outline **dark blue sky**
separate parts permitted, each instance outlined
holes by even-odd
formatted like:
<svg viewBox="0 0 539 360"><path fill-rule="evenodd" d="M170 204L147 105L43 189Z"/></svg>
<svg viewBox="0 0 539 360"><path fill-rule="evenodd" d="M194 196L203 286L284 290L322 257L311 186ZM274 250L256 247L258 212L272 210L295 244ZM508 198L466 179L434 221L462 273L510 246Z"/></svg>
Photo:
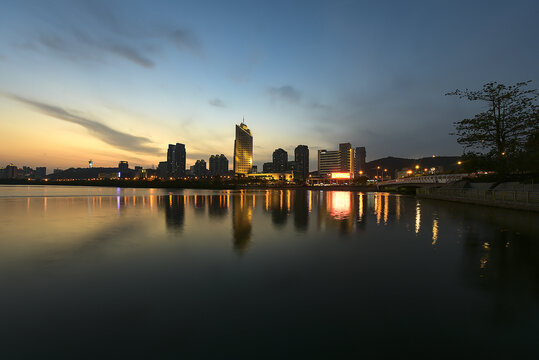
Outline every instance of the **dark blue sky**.
<svg viewBox="0 0 539 360"><path fill-rule="evenodd" d="M0 164L11 161L32 165L83 166L89 158L102 165L111 165L122 159L145 166L159 162L168 143L183 142L187 147L189 162L222 152L232 159L234 125L244 116L255 137L255 164L270 160L272 151L279 146L291 152L298 143L310 146L314 169L317 148L336 149L339 141L367 147L368 160L390 155L405 157L460 154L462 150L451 133L453 122L474 114L482 108L443 94L457 88L479 88L489 80L510 83L533 79L533 87L539 87L539 1L241 1L3 1L0 16L0 92L0 127L10 140L0 146ZM22 136L33 145L23 147Z"/></svg>

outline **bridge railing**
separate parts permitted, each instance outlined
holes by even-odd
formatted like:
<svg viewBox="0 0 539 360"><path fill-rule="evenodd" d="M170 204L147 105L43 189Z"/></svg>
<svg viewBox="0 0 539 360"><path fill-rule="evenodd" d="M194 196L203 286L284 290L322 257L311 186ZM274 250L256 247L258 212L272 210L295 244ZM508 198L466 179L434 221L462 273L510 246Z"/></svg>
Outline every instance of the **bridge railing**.
<svg viewBox="0 0 539 360"><path fill-rule="evenodd" d="M434 175L422 176L410 177L388 180L378 183L378 186L397 184L395 185L403 184L445 184L461 180L466 177L471 176L471 174L448 174L444 175Z"/></svg>

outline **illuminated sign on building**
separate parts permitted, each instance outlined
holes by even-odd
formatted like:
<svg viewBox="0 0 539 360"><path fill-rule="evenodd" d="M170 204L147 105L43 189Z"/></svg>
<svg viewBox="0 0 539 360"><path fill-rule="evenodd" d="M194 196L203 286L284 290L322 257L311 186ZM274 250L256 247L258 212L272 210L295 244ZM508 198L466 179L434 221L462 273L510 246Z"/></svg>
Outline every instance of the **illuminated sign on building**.
<svg viewBox="0 0 539 360"><path fill-rule="evenodd" d="M331 174L331 179L349 179L351 178L350 173L334 172L332 173Z"/></svg>

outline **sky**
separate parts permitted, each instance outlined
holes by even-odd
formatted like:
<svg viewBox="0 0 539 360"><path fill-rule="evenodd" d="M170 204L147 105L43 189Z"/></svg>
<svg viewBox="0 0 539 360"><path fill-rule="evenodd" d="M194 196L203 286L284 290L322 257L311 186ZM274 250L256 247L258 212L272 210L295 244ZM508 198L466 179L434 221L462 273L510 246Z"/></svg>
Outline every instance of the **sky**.
<svg viewBox="0 0 539 360"><path fill-rule="evenodd" d="M304 144L310 147L311 171L317 168L317 149L334 150L343 142L366 147L368 161L387 156L415 158L434 155L460 155L463 149L451 134L453 123L483 110L483 106L443 94L456 89L478 89L491 80L509 84L532 79L532 88L539 88L539 1L195 1L77 0L55 1L2 0L0 19L0 167L10 164L55 168L86 167L90 158L96 166L116 166L121 159L146 168L165 160L168 143L185 143L188 166L213 154L226 154L232 167L235 126L244 118L254 137L254 164L270 161L276 147L287 150L292 161L295 145Z"/></svg>

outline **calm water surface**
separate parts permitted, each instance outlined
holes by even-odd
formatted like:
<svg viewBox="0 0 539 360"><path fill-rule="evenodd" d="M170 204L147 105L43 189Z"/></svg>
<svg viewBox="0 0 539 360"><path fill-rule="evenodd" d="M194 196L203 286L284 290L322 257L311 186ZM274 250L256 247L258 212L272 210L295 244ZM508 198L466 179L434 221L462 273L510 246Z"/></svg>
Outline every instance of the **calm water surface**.
<svg viewBox="0 0 539 360"><path fill-rule="evenodd" d="M212 191L42 186L0 186L0 353L3 359L31 358L74 359L119 358L169 359L350 358L392 355L397 359L423 355L436 358L476 355L486 357L539 357L539 218L538 214L427 200L381 193L298 191Z"/></svg>

